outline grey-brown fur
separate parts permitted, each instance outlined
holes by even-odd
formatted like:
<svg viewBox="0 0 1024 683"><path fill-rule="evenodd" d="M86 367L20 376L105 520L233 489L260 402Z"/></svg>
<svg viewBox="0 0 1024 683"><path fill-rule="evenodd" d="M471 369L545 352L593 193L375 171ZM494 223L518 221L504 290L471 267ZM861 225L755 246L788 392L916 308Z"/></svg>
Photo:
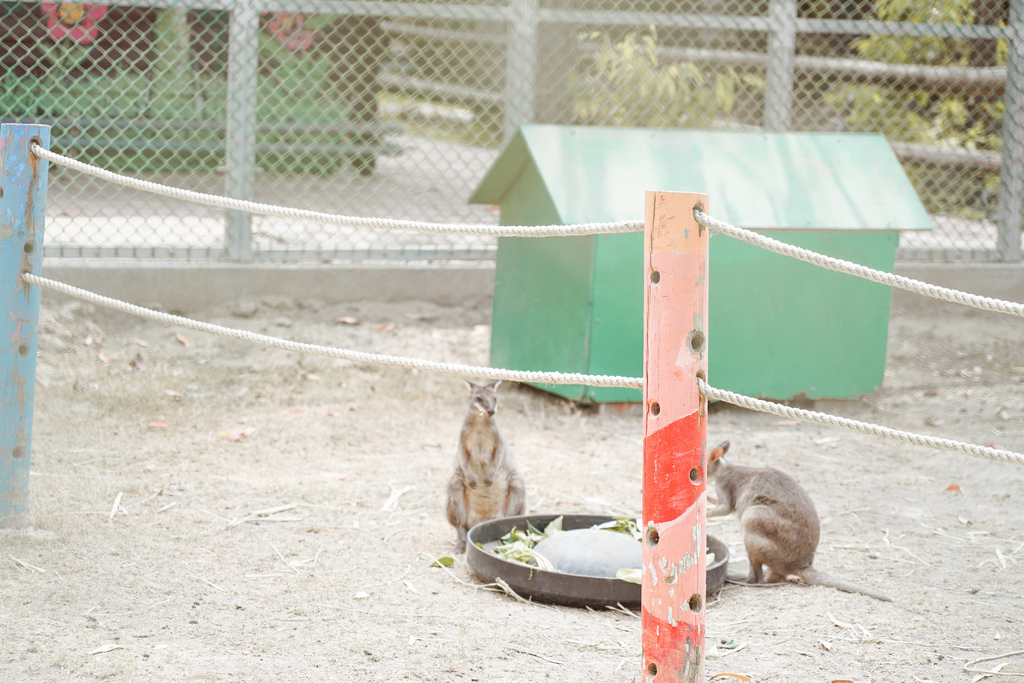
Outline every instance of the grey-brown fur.
<svg viewBox="0 0 1024 683"><path fill-rule="evenodd" d="M708 476L714 480L719 504L707 514L713 516L725 515L735 511L739 520L750 565L748 577L729 575L730 580L751 584L784 582L789 576L797 576L809 585L821 585L861 594L885 601L892 601L889 597L872 589L817 571L812 565L820 533L819 519L812 500L792 477L778 469L745 467L728 464L723 457L730 447L727 440L709 453ZM767 577L763 573L763 566L768 568Z"/></svg>
<svg viewBox="0 0 1024 683"><path fill-rule="evenodd" d="M459 532L454 552L460 553L465 551L468 530L477 523L495 518L523 514L525 510L525 487L523 479L503 438L494 417L497 405L496 390L500 380L481 387L467 381L471 391L470 406L461 429L454 471L447 488L447 519Z"/></svg>

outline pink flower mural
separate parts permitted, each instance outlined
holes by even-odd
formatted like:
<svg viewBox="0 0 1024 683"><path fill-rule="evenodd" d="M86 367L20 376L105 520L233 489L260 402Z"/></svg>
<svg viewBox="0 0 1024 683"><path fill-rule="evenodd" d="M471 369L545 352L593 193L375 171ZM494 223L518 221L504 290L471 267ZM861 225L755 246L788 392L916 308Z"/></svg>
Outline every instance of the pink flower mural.
<svg viewBox="0 0 1024 683"><path fill-rule="evenodd" d="M47 28L50 35L56 42L68 38L77 44L84 45L91 43L97 38L99 31L96 23L105 16L108 10L108 5L98 4L41 2L40 7L47 17Z"/></svg>
<svg viewBox="0 0 1024 683"><path fill-rule="evenodd" d="M284 12L279 12L269 21L268 30L290 51L303 51L311 48L316 33L309 29L302 28L305 23L305 18L303 14L299 13L292 14Z"/></svg>

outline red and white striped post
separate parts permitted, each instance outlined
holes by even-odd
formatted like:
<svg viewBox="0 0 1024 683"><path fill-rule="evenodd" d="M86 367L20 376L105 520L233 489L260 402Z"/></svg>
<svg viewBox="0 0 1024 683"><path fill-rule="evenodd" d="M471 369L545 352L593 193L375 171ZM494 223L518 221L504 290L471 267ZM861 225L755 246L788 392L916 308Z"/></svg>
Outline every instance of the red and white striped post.
<svg viewBox="0 0 1024 683"><path fill-rule="evenodd" d="M709 232L693 218L693 207L700 203L704 212L709 211L707 195L673 192L647 192L645 214L645 286L644 419L642 639L643 653L643 682L665 681L703 682L705 652L706 454L706 405L699 393L695 377L707 378L707 336Z"/></svg>

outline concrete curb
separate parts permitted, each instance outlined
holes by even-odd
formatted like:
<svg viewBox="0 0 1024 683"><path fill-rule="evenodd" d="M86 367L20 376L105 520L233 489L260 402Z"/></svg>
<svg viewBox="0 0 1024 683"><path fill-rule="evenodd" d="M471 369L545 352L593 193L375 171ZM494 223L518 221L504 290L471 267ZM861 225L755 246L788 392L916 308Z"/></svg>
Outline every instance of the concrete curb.
<svg viewBox="0 0 1024 683"><path fill-rule="evenodd" d="M382 262L364 262L340 264L270 264L244 265L217 263L180 263L69 259L45 259L42 275L111 297L170 310L189 311L248 298L277 297L317 300L327 304L367 301L391 302L417 300L440 305L489 308L494 291L494 263L489 261L433 264ZM1024 301L1024 264L956 263L897 263L896 273L929 283L981 295L1013 301ZM926 304L932 300L901 290L894 290L894 301L901 306ZM60 296L46 291L46 297Z"/></svg>
<svg viewBox="0 0 1024 683"><path fill-rule="evenodd" d="M494 262L470 262L440 265L386 262L364 262L348 264L272 264L244 265L217 263L180 263L69 259L46 259L43 265L43 276L110 297L148 306L158 305L162 309L186 312L247 299L283 297L299 300L316 300L325 304L365 301L394 302L414 300L431 302L439 305L489 308L494 286ZM63 296L46 290L45 297Z"/></svg>

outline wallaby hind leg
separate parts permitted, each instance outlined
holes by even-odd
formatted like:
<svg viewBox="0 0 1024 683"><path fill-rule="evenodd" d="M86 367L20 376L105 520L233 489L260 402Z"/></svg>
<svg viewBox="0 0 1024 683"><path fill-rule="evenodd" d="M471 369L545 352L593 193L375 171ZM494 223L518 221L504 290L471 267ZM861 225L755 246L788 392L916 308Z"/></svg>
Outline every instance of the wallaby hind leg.
<svg viewBox="0 0 1024 683"><path fill-rule="evenodd" d="M448 486L446 512L448 522L458 530L458 538L455 548L455 553L464 552L466 543L468 511L468 505L464 483L461 477L457 473L452 476Z"/></svg>
<svg viewBox="0 0 1024 683"><path fill-rule="evenodd" d="M457 529L458 535L456 544L453 550L454 554L460 554L466 551L468 532L466 527L462 526Z"/></svg>
<svg viewBox="0 0 1024 683"><path fill-rule="evenodd" d="M763 568L764 560L763 556L755 549L747 545L748 559L750 566L749 572L746 581L749 584L760 584L764 582Z"/></svg>

